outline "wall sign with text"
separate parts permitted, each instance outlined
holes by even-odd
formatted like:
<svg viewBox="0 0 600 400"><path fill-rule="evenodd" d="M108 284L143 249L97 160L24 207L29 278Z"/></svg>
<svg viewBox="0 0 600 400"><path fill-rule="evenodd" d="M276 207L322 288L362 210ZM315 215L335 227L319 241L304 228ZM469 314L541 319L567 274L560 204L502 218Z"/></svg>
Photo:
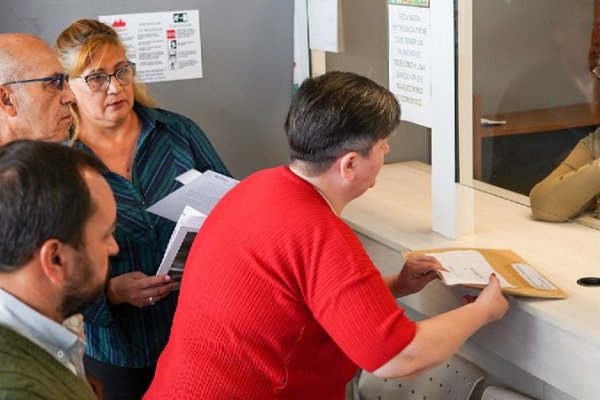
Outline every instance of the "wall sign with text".
<svg viewBox="0 0 600 400"><path fill-rule="evenodd" d="M428 1L420 0L389 0L389 88L396 96L402 107L402 119L427 127L431 127L431 86L429 45L430 11Z"/></svg>
<svg viewBox="0 0 600 400"><path fill-rule="evenodd" d="M143 82L153 82L202 78L202 65L199 14L198 10L180 11L126 14L103 16L99 16L99 20L113 27L119 35L127 49L127 56L130 61L136 63L138 79Z"/></svg>

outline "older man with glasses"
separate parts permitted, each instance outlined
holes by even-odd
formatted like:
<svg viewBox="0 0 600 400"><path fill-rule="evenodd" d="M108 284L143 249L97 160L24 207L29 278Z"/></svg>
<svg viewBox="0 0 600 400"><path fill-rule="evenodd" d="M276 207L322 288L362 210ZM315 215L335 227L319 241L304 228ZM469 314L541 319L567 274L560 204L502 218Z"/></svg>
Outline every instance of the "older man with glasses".
<svg viewBox="0 0 600 400"><path fill-rule="evenodd" d="M0 146L22 139L46 141L62 141L67 139L72 118L69 106L75 100L68 83L68 78L53 51L43 40L33 35L22 33L0 33ZM62 322L64 326L83 338L83 323L81 314L76 314ZM87 378L97 394L102 394L101 384L88 373ZM0 307L4 304L0 298Z"/></svg>
<svg viewBox="0 0 600 400"><path fill-rule="evenodd" d="M32 35L19 33L0 34L0 145L19 139L62 141L67 137L70 124L72 119L69 107L75 100L68 83L68 79L50 47L42 40Z"/></svg>

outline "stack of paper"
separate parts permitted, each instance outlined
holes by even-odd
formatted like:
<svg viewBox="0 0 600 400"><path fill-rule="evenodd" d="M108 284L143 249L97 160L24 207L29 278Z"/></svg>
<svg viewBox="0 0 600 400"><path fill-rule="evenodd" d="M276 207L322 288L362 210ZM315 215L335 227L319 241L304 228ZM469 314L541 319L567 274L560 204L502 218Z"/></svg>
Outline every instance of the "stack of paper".
<svg viewBox="0 0 600 400"><path fill-rule="evenodd" d="M210 170L208 170L199 175L193 175L193 179L182 187L168 195L147 209L148 211L176 222L187 205L207 216L221 198L232 188L239 182L234 179ZM184 174L189 176L190 170Z"/></svg>
<svg viewBox="0 0 600 400"><path fill-rule="evenodd" d="M150 207L148 211L177 222L156 275L167 274L171 276L173 280L179 282L182 277L186 260L195 237L207 216L225 194L239 182L237 180L209 170L202 173L192 169L176 178L185 185L168 195ZM179 289L178 284L173 290Z"/></svg>

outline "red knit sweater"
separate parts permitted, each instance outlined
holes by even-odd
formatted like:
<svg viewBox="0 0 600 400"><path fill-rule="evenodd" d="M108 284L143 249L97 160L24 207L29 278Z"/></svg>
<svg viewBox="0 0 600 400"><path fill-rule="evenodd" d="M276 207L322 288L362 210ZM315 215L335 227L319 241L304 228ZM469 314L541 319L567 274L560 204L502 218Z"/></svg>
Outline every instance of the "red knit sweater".
<svg viewBox="0 0 600 400"><path fill-rule="evenodd" d="M345 383L351 379L358 365L370 371L378 368L402 350L414 337L416 325L405 317L354 233L332 210L316 190L284 166L258 172L237 185L214 209L196 238L186 265L179 302L169 341L159 360L155 377L145 399L343 399Z"/></svg>

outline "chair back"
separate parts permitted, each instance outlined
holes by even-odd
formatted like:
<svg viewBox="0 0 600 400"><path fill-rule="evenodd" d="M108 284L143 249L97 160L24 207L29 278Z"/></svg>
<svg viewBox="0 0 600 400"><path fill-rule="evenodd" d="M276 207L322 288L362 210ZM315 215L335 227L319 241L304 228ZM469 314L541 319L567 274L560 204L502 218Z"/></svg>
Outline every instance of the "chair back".
<svg viewBox="0 0 600 400"><path fill-rule="evenodd" d="M463 358L455 355L451 359L432 370L424 373L413 379L382 379L363 370L354 389L355 400L470 400L476 389L485 379L485 374L479 368Z"/></svg>

